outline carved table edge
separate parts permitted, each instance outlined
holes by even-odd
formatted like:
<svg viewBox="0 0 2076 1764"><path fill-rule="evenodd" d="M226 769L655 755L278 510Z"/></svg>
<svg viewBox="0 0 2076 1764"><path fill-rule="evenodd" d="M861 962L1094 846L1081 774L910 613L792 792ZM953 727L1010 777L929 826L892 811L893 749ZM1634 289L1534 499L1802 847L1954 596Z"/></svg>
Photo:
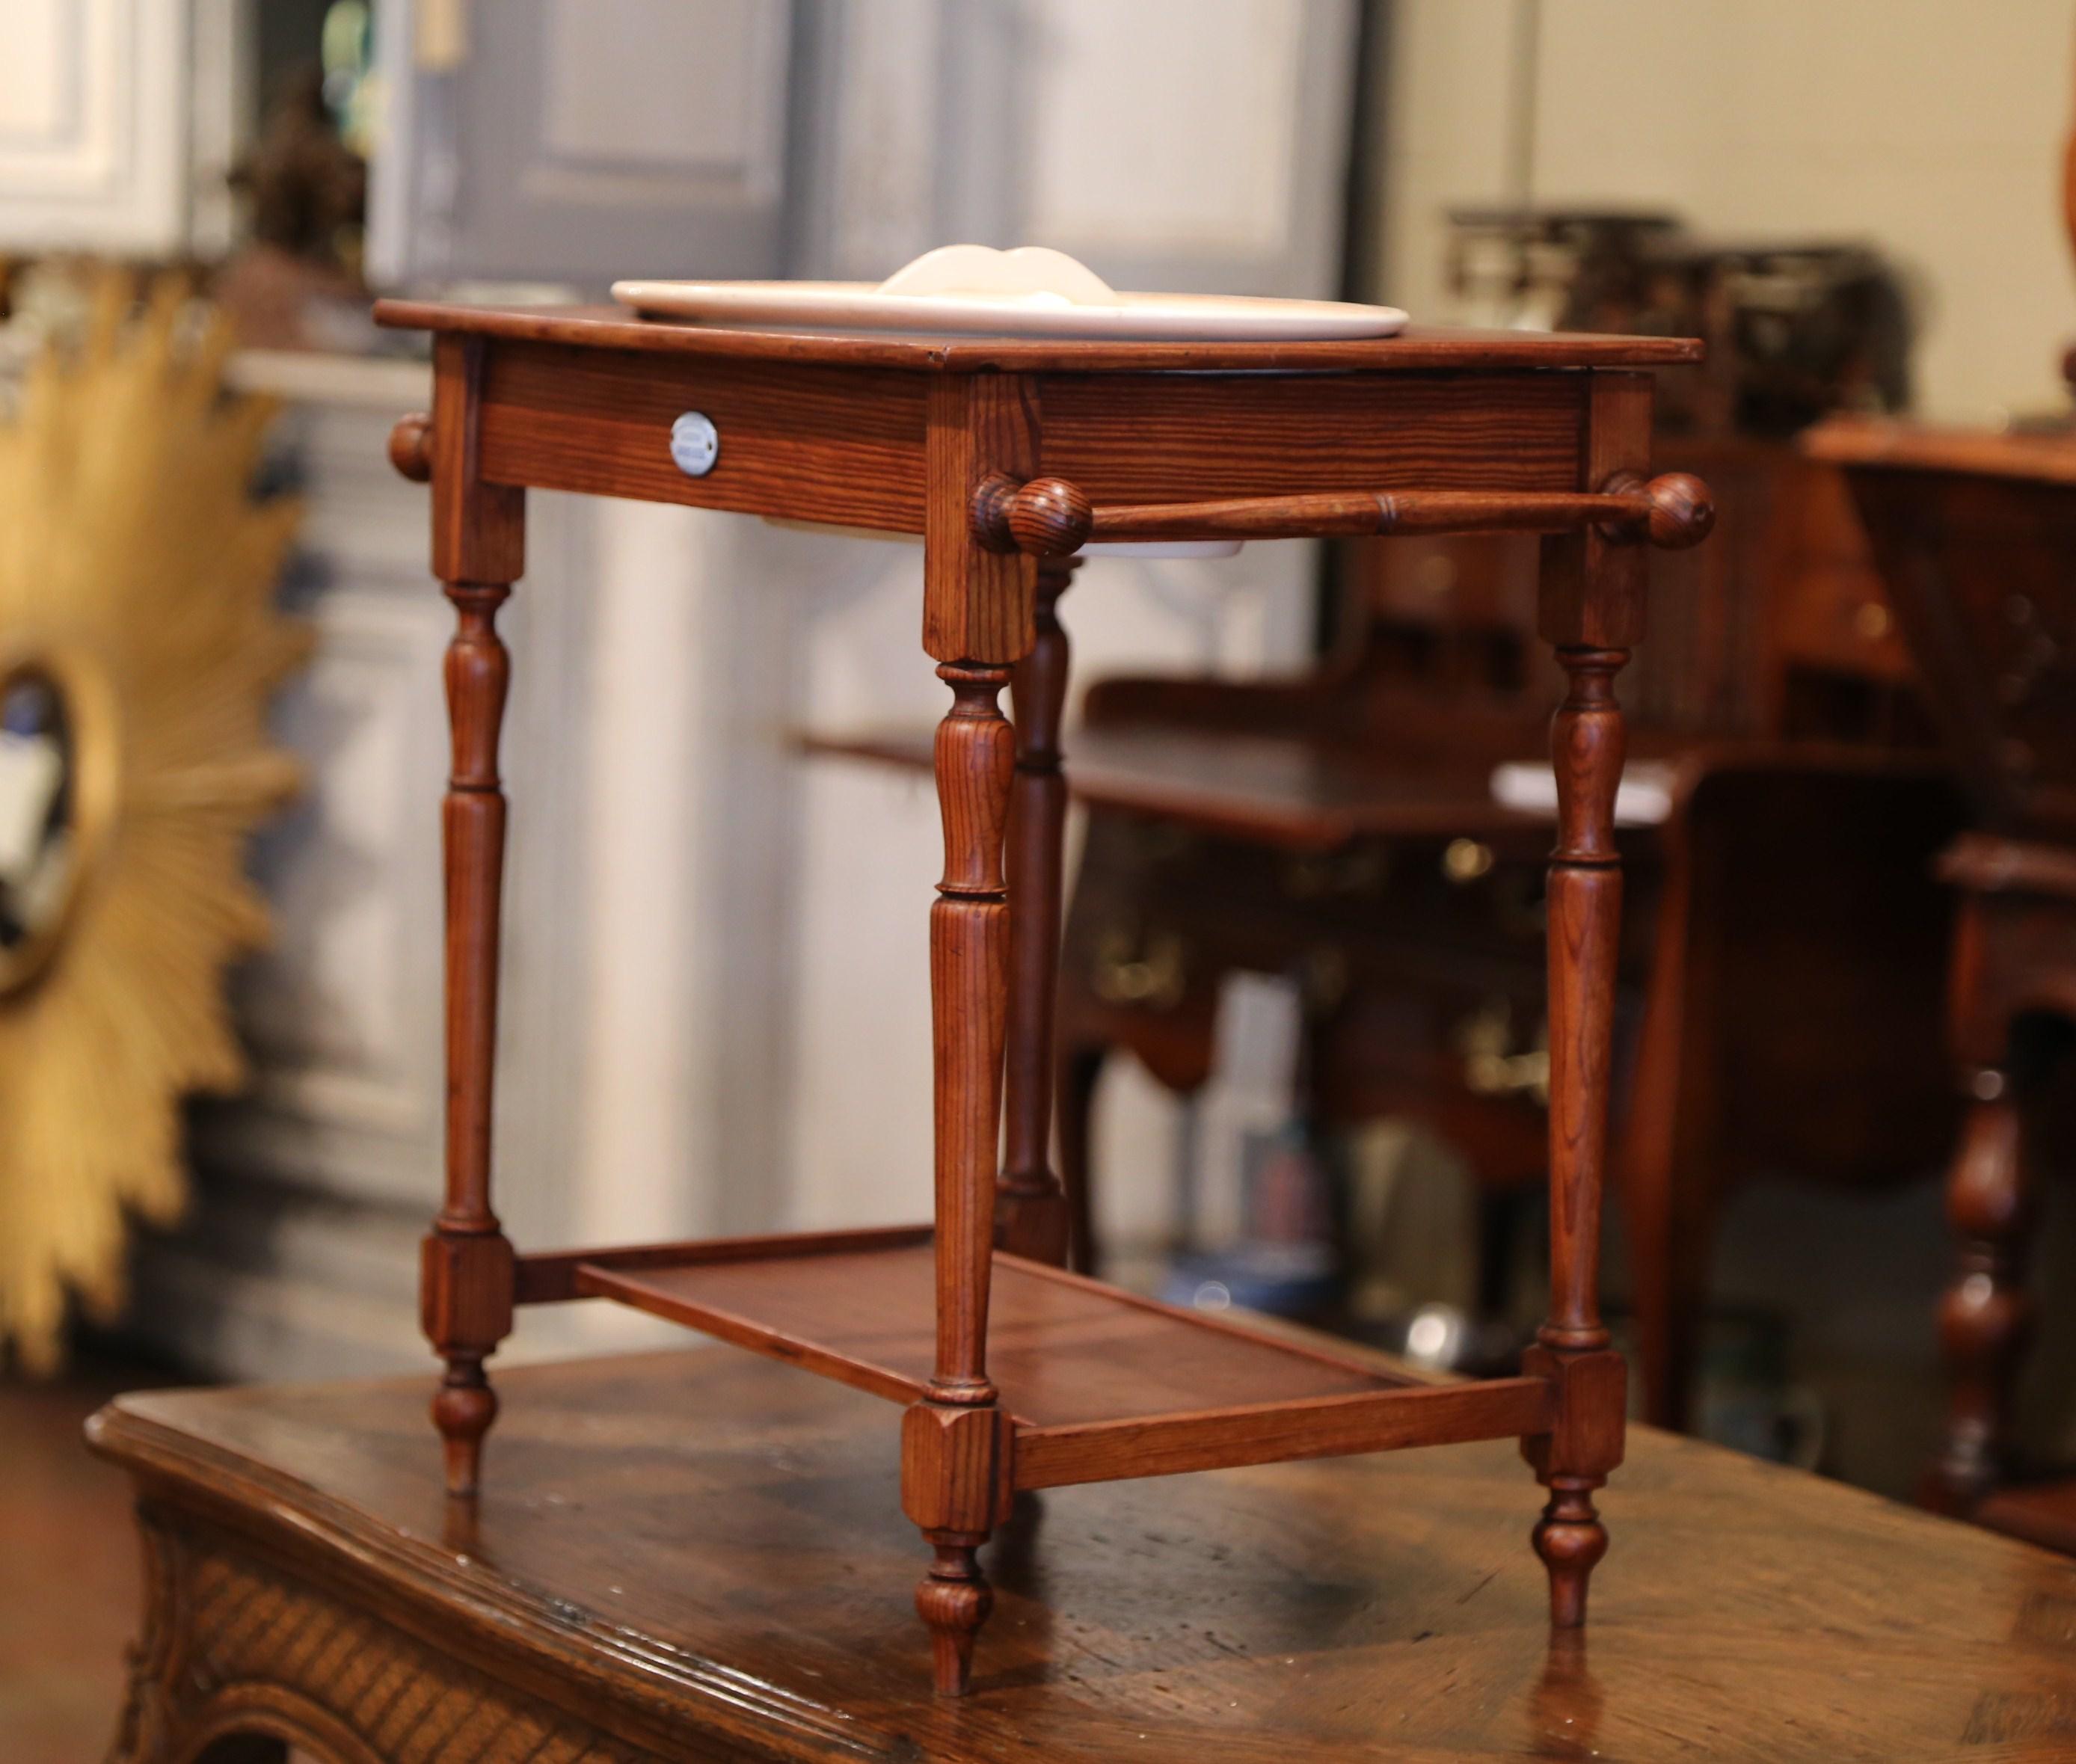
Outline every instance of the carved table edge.
<svg viewBox="0 0 2076 1764"><path fill-rule="evenodd" d="M376 1617L430 1650L616 1737L667 1758L693 1734L776 1760L909 1759L914 1742L899 1733L874 1733L841 1711L711 1660L578 1614L558 1621L554 1596L456 1568L455 1558L467 1554L388 1527L349 1502L131 1409L118 1397L89 1418L85 1430L89 1449L123 1468L135 1482L139 1526L165 1529L168 1518L199 1520L317 1591ZM390 1596L376 1607L359 1596L376 1588ZM514 1679L515 1658L527 1667L523 1681Z"/></svg>

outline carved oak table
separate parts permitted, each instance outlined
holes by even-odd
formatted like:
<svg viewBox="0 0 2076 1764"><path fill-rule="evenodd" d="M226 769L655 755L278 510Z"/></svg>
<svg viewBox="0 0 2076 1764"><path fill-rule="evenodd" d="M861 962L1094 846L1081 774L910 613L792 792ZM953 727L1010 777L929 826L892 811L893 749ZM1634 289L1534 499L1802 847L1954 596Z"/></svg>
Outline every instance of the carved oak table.
<svg viewBox="0 0 2076 1764"><path fill-rule="evenodd" d="M873 336L646 323L607 310L477 309L383 302L380 321L435 333L434 410L398 425L392 458L433 487L433 565L460 619L446 661L454 766L445 807L448 1096L446 1197L424 1249L423 1325L447 1371L434 1403L452 1495L472 1499L496 1402L484 1369L520 1304L607 1297L683 1323L902 1405L902 1507L934 1553L916 1602L932 1635L937 1690L962 1693L991 1597L975 1554L1024 1490L1416 1445L1517 1438L1550 1496L1534 1542L1549 1571L1554 1622L1576 1627L1605 1538L1591 1496L1622 1457L1624 1368L1597 1314L1597 1249L1620 886L1611 816L1623 746L1613 679L1642 633L1645 545L1693 543L1713 520L1704 488L1690 477L1648 478L1652 366L1694 359L1699 346L1679 340L1418 331L1364 343L1162 344ZM1559 825L1549 882L1552 1310L1518 1377L1424 1388L1356 1359L1138 1299L1064 1271L1065 1205L1044 1152L1060 876L1057 724L1064 668L1037 644L1039 560L1061 565L1088 542L1496 530L1545 533L1539 625L1571 682L1553 727ZM490 1135L504 805L496 758L509 662L492 619L522 569L524 495L532 487L653 500L923 537L922 644L953 698L935 742L946 865L930 920L936 1123L934 1224L890 1231L516 1255L492 1210ZM1004 868L1019 742L997 695L1025 664L1024 805Z"/></svg>
<svg viewBox="0 0 2076 1764"><path fill-rule="evenodd" d="M644 1764L748 1759L930 1764L1273 1764L1522 1758L1762 1764L2065 1760L2076 1752L2076 1563L1820 1480L1640 1429L1624 1479L1623 1571L1598 1591L1593 1630L1549 1630L1533 1565L1518 1547L1519 1466L1498 1442L1070 1489L1018 1504L990 1563L1000 1604L968 1699L933 1700L921 1685L927 1645L901 1613L914 1537L896 1510L899 1457L878 1399L746 1355L717 1350L521 1368L506 1374L495 1472L476 1503L450 1500L424 1434L421 1380L124 1397L94 1422L95 1442L139 1483L150 1612L112 1764L280 1764L288 1745L313 1764Z"/></svg>

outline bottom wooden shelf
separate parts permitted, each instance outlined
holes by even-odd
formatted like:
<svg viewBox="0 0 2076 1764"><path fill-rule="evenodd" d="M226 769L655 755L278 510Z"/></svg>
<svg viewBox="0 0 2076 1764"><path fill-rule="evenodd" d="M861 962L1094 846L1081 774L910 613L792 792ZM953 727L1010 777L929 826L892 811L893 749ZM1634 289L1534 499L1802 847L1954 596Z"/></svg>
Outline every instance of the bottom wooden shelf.
<svg viewBox="0 0 2076 1764"><path fill-rule="evenodd" d="M1041 1264L998 1252L994 1261L986 1364L1014 1432L1014 1485L1031 1488L1547 1431L1553 1409L1550 1384L1534 1377L1430 1385L1222 1318L1158 1303ZM929 1227L523 1256L518 1289L521 1302L609 1298L904 1405L927 1398L935 1352L934 1266Z"/></svg>

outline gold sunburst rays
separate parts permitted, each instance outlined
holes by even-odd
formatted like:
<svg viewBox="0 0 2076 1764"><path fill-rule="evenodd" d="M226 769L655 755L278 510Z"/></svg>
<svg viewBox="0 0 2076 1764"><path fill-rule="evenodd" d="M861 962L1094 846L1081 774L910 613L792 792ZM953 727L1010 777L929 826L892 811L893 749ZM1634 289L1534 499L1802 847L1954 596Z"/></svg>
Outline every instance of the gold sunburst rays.
<svg viewBox="0 0 2076 1764"><path fill-rule="evenodd" d="M235 1088L244 1067L221 986L225 964L264 941L268 915L243 873L245 844L253 826L295 787L295 766L267 739L268 695L307 651L307 633L274 611L272 597L297 515L288 500L255 501L250 487L271 410L264 400L224 398L221 372L230 339L219 322L194 332L181 286L162 281L133 320L127 285L110 277L77 348L48 351L25 377L13 421L0 429L0 685L33 676L56 696L66 733L70 885L45 926L0 958L0 1345L34 1370L55 1363L69 1292L103 1315L121 1302L125 1216L170 1222L185 1204L179 1105L186 1093Z"/></svg>

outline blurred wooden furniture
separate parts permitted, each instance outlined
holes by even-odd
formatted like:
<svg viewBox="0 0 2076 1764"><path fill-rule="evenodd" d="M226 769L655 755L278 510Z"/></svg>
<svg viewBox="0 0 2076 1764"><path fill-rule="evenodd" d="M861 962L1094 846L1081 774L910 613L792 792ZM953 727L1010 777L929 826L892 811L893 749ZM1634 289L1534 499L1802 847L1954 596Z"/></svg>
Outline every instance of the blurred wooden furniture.
<svg viewBox="0 0 2076 1764"><path fill-rule="evenodd" d="M1723 1764L1869 1758L1894 1764L2066 1758L2076 1733L2076 1567L2025 1546L1645 1429L1633 1434L1623 1544L1596 1594L1604 1617L1591 1636L1546 1628L1538 1576L1513 1548L1518 1468L1502 1443L1097 1488L1019 1502L994 1546L1000 1637L963 1704L919 1694L925 1649L892 1592L912 1545L895 1512L898 1463L872 1399L746 1356L692 1352L524 1367L503 1380L514 1409L494 1485L475 1505L450 1500L421 1438L422 1389L414 1379L124 1397L93 1424L93 1444L136 1479L149 1599L112 1764L281 1764L289 1745L316 1764L574 1764L576 1760L999 1761L1007 1757L1160 1764L1513 1758L1655 1759L1689 1754Z"/></svg>
<svg viewBox="0 0 2076 1764"><path fill-rule="evenodd" d="M2076 1042L2076 434L1945 430L1914 424L1834 420L1807 438L1812 454L1845 468L1862 511L1899 618L1978 807L1981 824L1943 853L1938 870L1960 901L1951 975L1951 1043L1969 1110L1948 1181L1948 1215L1959 1243L1958 1267L1941 1310L1941 1333L1954 1387L1948 1436L1924 1486L1931 1504L2064 1550L2076 1550L2076 1480L2014 1480L2010 1460L2012 1388L2032 1323L2024 1272L2040 1168L2070 1144L2067 1054Z"/></svg>
<svg viewBox="0 0 2076 1764"><path fill-rule="evenodd" d="M1544 1180L1541 861L1551 822L1493 800L1493 768L1536 753L1548 690L1532 637L1535 553L1523 542L1480 536L1363 546L1341 656L1314 676L1274 685L1147 678L1094 683L1067 766L1091 817L1065 930L1060 1023L1061 1161L1089 1247L1090 1099L1109 1051L1128 1048L1169 1089L1190 1093L1210 1075L1219 993L1235 970L1298 976L1306 1004L1303 1110L1329 1127L1395 1114L1425 1121L1466 1156L1488 1202L1488 1271L1505 1263L1509 1196ZM1841 479L1781 443L1684 440L1668 450L1709 480L1721 512L1710 545L1651 560L1651 637L1626 685L1637 756L1670 764L1669 803L1655 824L1621 828L1630 906L1617 961L1615 1168L1626 1197L1645 1412L1662 1425L1684 1424L1717 1210L1731 1185L1760 1173L1859 1185L1921 1174L1954 1119L1937 1051L1949 903L1926 866L1958 829L1963 808L1926 720Z"/></svg>
<svg viewBox="0 0 2076 1764"><path fill-rule="evenodd" d="M1707 346L1704 361L1660 380L1659 423L1665 434L1787 438L1833 410L1895 411L1908 404L1909 313L1899 278L1883 258L1861 239L1696 235L1675 211L1552 205L1466 206L1450 210L1445 266L1451 315L1460 322L1531 329L1699 336Z"/></svg>
<svg viewBox="0 0 2076 1764"><path fill-rule="evenodd" d="M1647 479L1653 367L1693 359L1686 341L1416 330L1363 343L1177 344L856 334L639 322L614 309L471 308L384 301L380 322L434 333L434 409L399 422L390 449L400 471L432 483L433 566L459 616L446 666L454 756L444 816L447 888L446 1197L424 1247L423 1323L447 1371L433 1405L452 1496L472 1500L496 1402L484 1368L521 1304L610 1297L902 1404L903 1506L933 1551L916 1605L932 1633L937 1691L963 1695L991 1596L975 1556L1022 1490L1480 1438L1516 1438L1550 1496L1533 1540L1548 1571L1552 1623L1576 1628L1606 1539L1591 1497L1622 1458L1625 1368L1597 1313L1598 1241L1621 882L1612 822L1624 741L1612 683L1642 633L1646 551L1696 543L1713 519L1704 485L1681 475ZM1019 833L1018 882L1036 893L1012 911L1003 865L1017 745L997 695L1036 649L1038 566L1095 541L1484 530L1542 534L1537 625L1567 680L1551 736L1559 831L1550 866L1551 1307L1519 1376L1443 1389L1413 1386L1368 1364L1107 1289L1009 1247L1059 1251L1060 1188L1048 1176L997 1184L1007 1058L1014 1145L1039 1148L1053 1036L1042 998L1012 1001L1010 973L1048 974L1060 879L1057 813ZM953 695L934 747L946 861L930 921L936 1106L934 1226L517 1256L492 1209L490 1147L504 811L496 754L509 662L493 619L521 571L527 488L621 496L924 536L923 645ZM1046 733L1026 716L1027 766Z"/></svg>

